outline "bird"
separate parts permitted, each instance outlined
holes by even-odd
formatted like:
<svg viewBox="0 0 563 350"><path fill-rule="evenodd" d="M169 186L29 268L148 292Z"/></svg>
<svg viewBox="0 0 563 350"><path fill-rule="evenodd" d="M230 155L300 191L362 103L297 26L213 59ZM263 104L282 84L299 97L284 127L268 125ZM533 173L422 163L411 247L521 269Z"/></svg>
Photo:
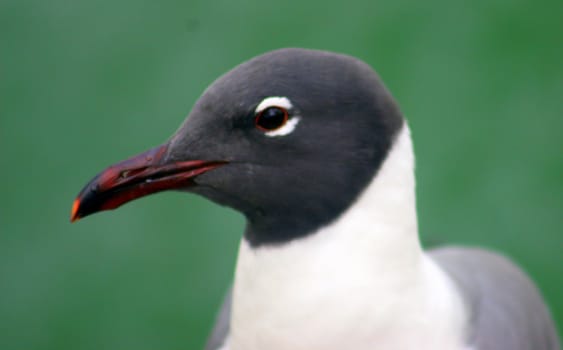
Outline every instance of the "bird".
<svg viewBox="0 0 563 350"><path fill-rule="evenodd" d="M138 198L170 189L200 195L220 205L230 207L243 214L247 223L241 236L233 282L206 345L205 350L376 350L558 350L559 340L553 320L538 288L521 268L502 254L476 247L446 246L425 250L420 243L415 202L414 152L407 120L377 73L366 62L346 54L299 48L281 48L249 59L217 79L205 90L175 134L162 145L104 169L81 190L72 205L72 222L97 212L113 209Z"/></svg>

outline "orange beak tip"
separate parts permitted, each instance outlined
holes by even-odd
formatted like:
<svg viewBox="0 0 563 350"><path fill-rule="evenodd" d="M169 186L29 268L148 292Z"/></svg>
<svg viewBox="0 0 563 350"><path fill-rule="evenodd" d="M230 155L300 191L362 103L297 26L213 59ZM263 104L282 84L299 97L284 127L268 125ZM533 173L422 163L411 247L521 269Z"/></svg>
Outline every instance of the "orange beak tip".
<svg viewBox="0 0 563 350"><path fill-rule="evenodd" d="M72 223L79 220L80 218L78 214L78 210L80 205L80 201L78 198L74 200L71 212L71 216L70 221Z"/></svg>

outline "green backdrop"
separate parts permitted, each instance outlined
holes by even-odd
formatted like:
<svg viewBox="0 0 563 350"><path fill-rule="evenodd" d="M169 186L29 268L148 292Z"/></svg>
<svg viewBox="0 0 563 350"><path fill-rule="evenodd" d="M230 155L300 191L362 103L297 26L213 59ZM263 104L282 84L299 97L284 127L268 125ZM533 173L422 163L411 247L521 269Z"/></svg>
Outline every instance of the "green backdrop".
<svg viewBox="0 0 563 350"><path fill-rule="evenodd" d="M412 127L417 156L418 202L421 232L424 242L472 244L501 250L519 262L539 284L561 328L563 317L563 136L563 21L563 1L484 0L471 2L454 0L335 2L315 1L260 1L1 0L0 13L0 349L196 349L202 346L225 288L230 283L243 217L192 195L171 192L135 202L115 212L106 212L72 225L67 221L73 198L89 178L108 165L164 141L177 128L203 89L219 75L246 59L270 49L291 46L327 49L360 57L377 69L399 102Z"/></svg>

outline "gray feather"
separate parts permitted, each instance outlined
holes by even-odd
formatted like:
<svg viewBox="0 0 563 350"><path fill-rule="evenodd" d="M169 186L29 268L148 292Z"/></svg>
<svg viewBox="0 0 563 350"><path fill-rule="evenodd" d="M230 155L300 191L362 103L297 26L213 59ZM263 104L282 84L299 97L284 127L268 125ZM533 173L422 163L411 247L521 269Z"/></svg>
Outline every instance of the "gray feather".
<svg viewBox="0 0 563 350"><path fill-rule="evenodd" d="M224 301L217 316L215 324L206 345L205 350L218 350L224 343L228 335L229 331L231 311L232 297L232 288L229 288L224 299Z"/></svg>
<svg viewBox="0 0 563 350"><path fill-rule="evenodd" d="M547 308L538 290L530 279L514 264L503 256L482 249L449 247L430 251L430 256L447 272L457 285L470 312L469 337L469 342L476 350L559 350L560 346L554 324Z"/></svg>

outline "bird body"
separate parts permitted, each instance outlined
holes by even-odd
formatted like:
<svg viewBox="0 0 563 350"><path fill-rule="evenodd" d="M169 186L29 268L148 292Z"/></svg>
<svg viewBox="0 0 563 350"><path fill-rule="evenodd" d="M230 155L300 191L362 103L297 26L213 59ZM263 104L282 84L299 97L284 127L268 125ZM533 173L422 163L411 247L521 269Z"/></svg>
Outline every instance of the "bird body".
<svg viewBox="0 0 563 350"><path fill-rule="evenodd" d="M354 58L328 52L299 49L283 49L267 53L242 64L215 81L201 96L187 119L169 142L104 170L81 191L73 206L71 221L108 208L112 209L137 198L165 190L187 190L240 211L248 222L240 244L233 287L226 298L206 350L322 350L345 349L366 350L559 350L559 342L552 320L537 288L517 266L498 254L479 249L454 247L423 251L419 241L416 211L414 157L409 128L393 99L375 72L366 64Z"/></svg>

